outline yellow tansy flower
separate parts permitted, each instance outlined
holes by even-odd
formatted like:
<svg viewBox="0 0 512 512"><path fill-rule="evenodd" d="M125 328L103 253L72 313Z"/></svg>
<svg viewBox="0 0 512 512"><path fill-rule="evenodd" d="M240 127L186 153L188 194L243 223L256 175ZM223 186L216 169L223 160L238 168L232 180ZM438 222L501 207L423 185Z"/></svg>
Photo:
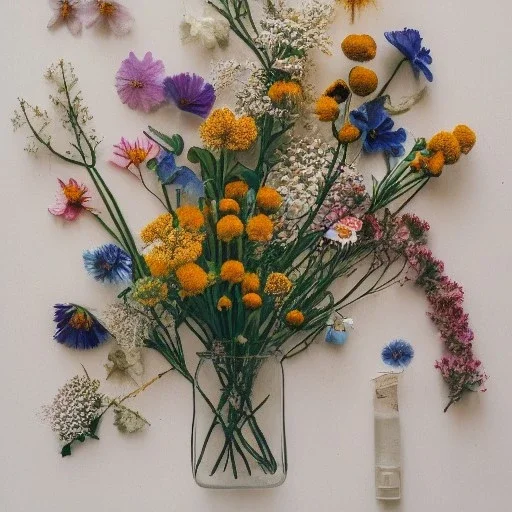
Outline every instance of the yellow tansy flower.
<svg viewBox="0 0 512 512"><path fill-rule="evenodd" d="M259 242L267 242L271 240L273 233L274 225L271 219L267 215L263 214L259 214L249 219L246 226L246 230L249 240Z"/></svg>
<svg viewBox="0 0 512 512"><path fill-rule="evenodd" d="M147 244L151 243L158 239L163 238L168 231L172 228L173 218L170 213L166 213L160 215L155 219L144 227L140 234L142 241Z"/></svg>
<svg viewBox="0 0 512 512"><path fill-rule="evenodd" d="M324 92L323 95L333 98L338 104L342 103L346 101L350 94L350 90L347 84L344 80L338 79L331 84Z"/></svg>
<svg viewBox="0 0 512 512"><path fill-rule="evenodd" d="M444 154L446 164L454 164L460 159L461 149L458 140L452 133L446 131L442 131L434 135L427 145L427 149L433 153L440 151Z"/></svg>
<svg viewBox="0 0 512 512"><path fill-rule="evenodd" d="M378 78L376 74L373 70L362 66L356 66L349 72L349 84L351 89L356 95L364 97L374 92L378 86Z"/></svg>
<svg viewBox="0 0 512 512"><path fill-rule="evenodd" d="M258 292L260 288L260 281L259 276L255 273L245 273L242 283L242 294L253 293Z"/></svg>
<svg viewBox="0 0 512 512"><path fill-rule="evenodd" d="M217 305L217 309L220 311L228 310L232 308L232 302L230 298L226 296L223 296L218 300Z"/></svg>
<svg viewBox="0 0 512 512"><path fill-rule="evenodd" d="M237 216L233 215L226 215L217 222L216 229L217 234L218 238L224 242L231 242L233 239L242 235L244 230L244 226L241 220Z"/></svg>
<svg viewBox="0 0 512 512"><path fill-rule="evenodd" d="M291 289L292 283L287 276L281 273L275 272L269 275L267 279L265 287L264 292L271 295L286 295Z"/></svg>
<svg viewBox="0 0 512 512"><path fill-rule="evenodd" d="M199 208L195 206L191 205L184 205L176 209L176 214L178 218L179 224L182 228L187 230L196 231L200 229L204 224L204 218L203 214Z"/></svg>
<svg viewBox="0 0 512 512"><path fill-rule="evenodd" d="M338 133L338 141L344 144L348 144L354 142L360 138L361 134L359 129L355 126L347 122L341 128Z"/></svg>
<svg viewBox="0 0 512 512"><path fill-rule="evenodd" d="M305 319L304 315L301 311L297 310L293 310L291 311L290 311L286 314L285 319L287 324L293 327L298 327L302 325L304 323Z"/></svg>
<svg viewBox="0 0 512 512"><path fill-rule="evenodd" d="M242 301L243 303L246 308L254 310L259 308L262 306L263 302L261 296L256 293L248 293L244 295L243 294Z"/></svg>
<svg viewBox="0 0 512 512"><path fill-rule="evenodd" d="M371 60L376 57L377 46L375 40L370 35L364 34L350 34L341 42L341 48L346 57L353 61L362 62Z"/></svg>
<svg viewBox="0 0 512 512"><path fill-rule="evenodd" d="M335 121L338 118L340 111L337 101L333 98L329 96L323 95L317 101L315 107L315 113L318 117L320 121L329 122Z"/></svg>
<svg viewBox="0 0 512 512"><path fill-rule="evenodd" d="M226 198L230 199L241 200L249 190L249 186L244 181L238 180L240 181L234 181L229 183L225 185L225 189L224 194Z"/></svg>
<svg viewBox="0 0 512 512"><path fill-rule="evenodd" d="M155 306L167 298L168 292L167 284L153 277L148 277L137 280L135 283L130 297L135 301L147 307L153 307Z"/></svg>
<svg viewBox="0 0 512 512"><path fill-rule="evenodd" d="M281 103L287 100L293 102L297 102L301 100L303 95L303 90L300 84L296 82L288 81L278 81L272 84L267 93L273 103Z"/></svg>
<svg viewBox="0 0 512 512"><path fill-rule="evenodd" d="M266 186L262 186L259 190L256 196L256 205L262 210L269 213L273 213L277 211L280 207L282 202L282 197L276 189Z"/></svg>
<svg viewBox="0 0 512 512"><path fill-rule="evenodd" d="M227 143L226 148L233 151L247 151L254 143L258 136L258 132L255 120L251 117L247 116L243 116L236 121L235 127L230 136Z"/></svg>
<svg viewBox="0 0 512 512"><path fill-rule="evenodd" d="M477 138L475 133L472 129L465 125L457 125L452 132L455 137L459 143L460 148L462 153L466 154L469 153L474 146Z"/></svg>
<svg viewBox="0 0 512 512"><path fill-rule="evenodd" d="M230 283L235 284L242 282L245 272L242 262L235 260L229 260L224 262L221 268L220 276L222 280Z"/></svg>
<svg viewBox="0 0 512 512"><path fill-rule="evenodd" d="M223 214L239 214L240 212L240 207L238 203L234 199L230 199L226 198L225 199L221 199L219 202L219 212Z"/></svg>
<svg viewBox="0 0 512 512"><path fill-rule="evenodd" d="M195 263L188 263L176 269L176 276L182 290L186 296L191 296L203 293L208 284L208 275L200 266Z"/></svg>

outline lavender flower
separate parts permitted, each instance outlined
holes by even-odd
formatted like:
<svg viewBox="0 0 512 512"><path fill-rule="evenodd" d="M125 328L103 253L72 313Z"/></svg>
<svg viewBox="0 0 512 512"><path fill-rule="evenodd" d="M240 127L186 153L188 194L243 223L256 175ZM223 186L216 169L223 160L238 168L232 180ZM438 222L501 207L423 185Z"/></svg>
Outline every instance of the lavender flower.
<svg viewBox="0 0 512 512"><path fill-rule="evenodd" d="M85 251L83 254L84 265L88 273L94 277L97 281L115 283L126 281L130 281L132 277L132 261L129 255L122 249L114 244L109 243L90 251Z"/></svg>
<svg viewBox="0 0 512 512"><path fill-rule="evenodd" d="M400 367L404 368L409 365L414 355L414 351L411 345L406 340L398 339L391 342L382 349L382 359L385 364L394 367Z"/></svg>
<svg viewBox="0 0 512 512"><path fill-rule="evenodd" d="M115 35L120 36L126 35L132 28L134 20L128 9L116 1L108 2L100 0L89 0L84 6L82 11L85 24L88 29L102 19L107 24L109 28Z"/></svg>
<svg viewBox="0 0 512 512"><path fill-rule="evenodd" d="M65 23L72 34L76 36L81 32L82 28L81 13L82 15L81 9L80 0L49 0L50 6L54 13L47 26L49 29L59 24Z"/></svg>
<svg viewBox="0 0 512 512"><path fill-rule="evenodd" d="M145 113L157 106L164 100L163 85L162 86L165 70L162 60L154 60L151 52L147 52L142 60L138 59L133 52L130 52L129 57L122 62L121 66L116 75L116 88L121 101L134 110L142 109Z"/></svg>
<svg viewBox="0 0 512 512"><path fill-rule="evenodd" d="M164 93L167 100L172 102L181 110L193 113L201 117L206 118L211 110L216 98L213 86L205 81L202 77L195 74L185 73L176 75L165 78L164 83Z"/></svg>

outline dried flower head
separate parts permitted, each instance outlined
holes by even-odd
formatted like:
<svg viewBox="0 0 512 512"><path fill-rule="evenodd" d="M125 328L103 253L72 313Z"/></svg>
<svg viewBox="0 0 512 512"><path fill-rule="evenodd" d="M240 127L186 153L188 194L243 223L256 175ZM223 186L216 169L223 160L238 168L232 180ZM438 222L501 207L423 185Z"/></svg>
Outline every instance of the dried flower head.
<svg viewBox="0 0 512 512"><path fill-rule="evenodd" d="M266 282L264 292L270 295L285 295L289 293L292 287L292 283L288 277L282 273L274 272L269 275Z"/></svg>
<svg viewBox="0 0 512 512"><path fill-rule="evenodd" d="M244 231L244 226L241 220L237 216L233 215L227 215L218 220L216 227L217 237L222 241L228 243L234 239L242 235Z"/></svg>
<svg viewBox="0 0 512 512"><path fill-rule="evenodd" d="M243 263L239 261L235 260L228 260L222 264L221 269L220 276L222 280L230 283L235 284L242 282L245 274Z"/></svg>
<svg viewBox="0 0 512 512"><path fill-rule="evenodd" d="M427 149L433 153L440 151L442 152L445 158L445 163L449 165L455 163L459 160L461 153L461 148L457 139L454 134L446 131L441 131L434 135L427 145Z"/></svg>
<svg viewBox="0 0 512 512"><path fill-rule="evenodd" d="M452 132L455 137L459 143L462 153L467 154L469 153L475 144L477 139L475 132L469 127L465 125L457 125Z"/></svg>
<svg viewBox="0 0 512 512"><path fill-rule="evenodd" d="M167 284L154 277L146 277L135 281L131 294L132 301L133 300L144 306L150 307L154 307L166 299L168 294L168 288Z"/></svg>
<svg viewBox="0 0 512 512"><path fill-rule="evenodd" d="M364 34L350 34L341 42L341 48L346 57L354 61L363 62L371 60L376 57L377 46L375 40L370 35Z"/></svg>
<svg viewBox="0 0 512 512"><path fill-rule="evenodd" d="M368 68L361 66L356 66L349 72L349 85L354 94L364 97L374 92L378 86L378 78L375 72Z"/></svg>
<svg viewBox="0 0 512 512"><path fill-rule="evenodd" d="M260 295L256 293L248 293L244 295L243 294L242 301L243 303L245 308L253 310L257 309L261 307L263 303L262 299Z"/></svg>
<svg viewBox="0 0 512 512"><path fill-rule="evenodd" d="M115 418L114 425L117 426L118 430L123 433L133 433L140 430L150 423L136 411L131 410L123 405L119 405L114 408L114 412Z"/></svg>
<svg viewBox="0 0 512 512"><path fill-rule="evenodd" d="M198 265L194 263L188 263L176 269L176 276L182 291L185 296L191 296L201 294L206 288L208 284L208 274Z"/></svg>

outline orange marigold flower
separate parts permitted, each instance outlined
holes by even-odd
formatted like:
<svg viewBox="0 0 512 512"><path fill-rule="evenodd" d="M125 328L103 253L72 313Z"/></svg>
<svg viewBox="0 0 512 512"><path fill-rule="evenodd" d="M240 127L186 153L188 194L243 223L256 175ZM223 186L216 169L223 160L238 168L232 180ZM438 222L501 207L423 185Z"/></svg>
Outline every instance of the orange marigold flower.
<svg viewBox="0 0 512 512"><path fill-rule="evenodd" d="M304 323L305 319L304 315L301 311L297 310L292 310L287 313L285 319L288 325L289 325L293 327L298 327L302 325Z"/></svg>
<svg viewBox="0 0 512 512"><path fill-rule="evenodd" d="M352 143L358 140L361 135L360 130L355 126L348 122L346 122L338 132L338 139L340 143L347 144Z"/></svg>
<svg viewBox="0 0 512 512"><path fill-rule="evenodd" d="M245 271L242 262L235 260L228 260L224 262L221 268L220 276L222 280L234 284L240 283L243 280Z"/></svg>
<svg viewBox="0 0 512 512"><path fill-rule="evenodd" d="M338 118L340 111L338 103L334 98L329 96L323 95L317 101L315 107L315 113L318 117L320 121L330 122L334 121Z"/></svg>
<svg viewBox="0 0 512 512"><path fill-rule="evenodd" d="M277 211L280 207L282 202L282 197L276 189L266 186L262 186L259 190L256 196L256 203L259 208L264 211L269 213L273 213Z"/></svg>
<svg viewBox="0 0 512 512"><path fill-rule="evenodd" d="M253 293L258 292L260 288L260 281L259 276L255 273L245 273L242 283L242 294Z"/></svg>
<svg viewBox="0 0 512 512"><path fill-rule="evenodd" d="M219 202L219 212L223 214L239 214L240 212L240 207L238 203L234 199L230 199L226 198L225 199L221 199Z"/></svg>
<svg viewBox="0 0 512 512"><path fill-rule="evenodd" d="M234 215L226 215L220 219L217 223L216 230L218 238L224 242L231 242L233 239L242 235L244 230L244 226L242 222L239 218Z"/></svg>
<svg viewBox="0 0 512 512"><path fill-rule="evenodd" d="M297 102L301 100L303 95L303 90L300 84L296 82L288 81L278 81L272 84L267 93L270 98L272 102L277 104L286 101Z"/></svg>
<svg viewBox="0 0 512 512"><path fill-rule="evenodd" d="M274 225L271 219L267 215L263 214L259 214L249 219L247 223L246 230L249 240L259 242L267 242L271 240L273 233Z"/></svg>
<svg viewBox="0 0 512 512"><path fill-rule="evenodd" d="M364 97L374 92L378 86L378 78L375 72L368 68L361 66L356 66L349 72L349 84L351 89L356 95Z"/></svg>
<svg viewBox="0 0 512 512"><path fill-rule="evenodd" d="M474 146L476 142L477 138L475 133L472 129L465 125L458 125L453 129L453 134L459 143L460 147L462 153L468 154Z"/></svg>
<svg viewBox="0 0 512 512"><path fill-rule="evenodd" d="M269 275L267 279L265 287L264 292L271 295L286 295L291 289L292 283L287 276L281 273L275 272Z"/></svg>
<svg viewBox="0 0 512 512"><path fill-rule="evenodd" d="M433 153L440 151L444 154L446 164L454 164L460 159L461 149L458 140L452 133L445 131L441 131L434 135L427 145L427 148Z"/></svg>
<svg viewBox="0 0 512 512"><path fill-rule="evenodd" d="M341 42L341 48L346 57L353 61L362 62L371 60L376 57L377 46L375 40L370 35L364 34L350 34Z"/></svg>
<svg viewBox="0 0 512 512"><path fill-rule="evenodd" d="M176 209L176 213L178 218L179 224L182 228L187 230L196 231L200 229L204 224L204 218L203 214L199 208L195 206L191 205L184 205Z"/></svg>
<svg viewBox="0 0 512 512"><path fill-rule="evenodd" d="M333 82L324 92L323 95L333 98L338 104L342 103L346 101L350 94L350 90L348 86L344 80L338 79Z"/></svg>
<svg viewBox="0 0 512 512"><path fill-rule="evenodd" d="M262 299L260 295L256 293L248 293L244 295L243 294L242 301L243 303L246 308L254 310L259 308L261 307L263 303Z"/></svg>
<svg viewBox="0 0 512 512"><path fill-rule="evenodd" d="M176 276L182 290L186 296L191 296L203 293L208 284L208 275L200 266L195 263L188 263L176 269Z"/></svg>
<svg viewBox="0 0 512 512"><path fill-rule="evenodd" d="M220 311L228 310L232 308L232 302L230 298L226 296L223 296L218 300L217 305L217 309Z"/></svg>
<svg viewBox="0 0 512 512"><path fill-rule="evenodd" d="M234 181L226 184L224 194L226 198L230 199L241 200L249 190L249 186L244 181L238 180L240 181Z"/></svg>

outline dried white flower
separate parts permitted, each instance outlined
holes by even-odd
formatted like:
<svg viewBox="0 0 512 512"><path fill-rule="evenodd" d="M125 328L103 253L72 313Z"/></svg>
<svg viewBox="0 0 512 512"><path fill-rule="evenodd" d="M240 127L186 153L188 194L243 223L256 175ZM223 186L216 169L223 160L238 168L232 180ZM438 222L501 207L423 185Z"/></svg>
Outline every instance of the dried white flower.
<svg viewBox="0 0 512 512"><path fill-rule="evenodd" d="M117 426L118 430L124 433L132 433L140 430L149 424L147 420L140 415L137 411L134 411L122 405L117 405L114 409L115 418L114 425Z"/></svg>
<svg viewBox="0 0 512 512"><path fill-rule="evenodd" d="M144 346L144 341L148 336L148 332L152 324L151 320L141 308L134 304L126 302L115 302L108 307L103 318L104 325L116 340L119 346L130 349L131 348Z"/></svg>
<svg viewBox="0 0 512 512"><path fill-rule="evenodd" d="M230 28L227 20L208 16L198 18L187 14L180 25L181 37L184 42L195 41L199 41L206 49L213 49L217 45L224 48L229 42L229 36Z"/></svg>
<svg viewBox="0 0 512 512"><path fill-rule="evenodd" d="M247 61L243 63L237 61L233 59L222 61L211 61L210 82L216 91L222 90L232 86L234 82L240 79L241 75L249 70L253 72L256 68L255 62Z"/></svg>

